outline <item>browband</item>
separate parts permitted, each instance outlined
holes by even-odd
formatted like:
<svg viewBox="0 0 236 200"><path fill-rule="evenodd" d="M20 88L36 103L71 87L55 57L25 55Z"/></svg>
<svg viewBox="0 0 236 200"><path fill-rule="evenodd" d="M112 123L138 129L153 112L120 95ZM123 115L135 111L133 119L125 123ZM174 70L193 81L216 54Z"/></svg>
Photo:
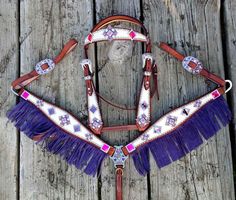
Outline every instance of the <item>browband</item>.
<svg viewBox="0 0 236 200"><path fill-rule="evenodd" d="M87 54L88 48L90 43L108 40L133 40L143 42L147 43L146 44L146 52L149 53L151 52L151 44L148 35L148 33L145 27L141 21L132 17L124 15L115 15L106 18L102 20L97 24L94 27L90 32L90 34L86 37L85 42L84 48L85 52L85 57L88 58L88 52ZM117 29L115 30L111 28L110 24L115 22L126 22L140 26L143 32L143 34L135 31L131 29L130 30L126 29L115 28ZM103 28L108 25L108 29L100 30ZM109 33L107 34L104 33Z"/></svg>
<svg viewBox="0 0 236 200"><path fill-rule="evenodd" d="M41 75L47 74L54 69L55 65L61 61L65 56L75 48L78 43L74 38L67 42L59 54L53 59L46 59L36 64L35 69L12 82L12 91L17 95L21 97L20 101L7 115L10 120L15 122L15 126L25 133L29 137L34 140L40 142L45 142L45 148L51 152L61 155L68 163L73 165L90 175L95 175L99 169L104 158L108 155L113 160L116 170L116 194L117 200L122 200L122 178L125 161L129 155L132 155L136 169L142 175L149 173L148 155L150 150L158 166L163 167L180 158L203 143L203 138L207 139L216 133L220 129L219 120L224 127L229 122L231 115L222 95L230 90L232 86L231 81L223 79L205 69L199 60L191 56L186 57L169 46L165 43L161 42L159 46L163 50L167 52L182 62L184 69L193 74L198 74L216 83L218 87L212 91L194 100L167 113L161 117L151 126L149 126L151 121L151 99L153 95L151 91L151 76L153 76L156 88L157 90L157 67L151 54L151 45L146 28L140 21L132 17L123 15L116 15L104 19L94 26L90 33L85 39L84 49L86 59L82 60L81 65L84 75L88 105L88 128L84 125L74 116L63 109L41 99L23 88ZM136 121L136 125L127 125L108 127L104 127L98 101L98 94L95 89L92 77L93 76L92 63L88 58L87 50L89 44L107 40L126 40L146 42L146 51L142 56L143 77L137 109ZM117 130L138 130L143 133L134 140L126 145L122 146L113 146L108 144L94 134L100 134L105 131L113 131ZM109 24L122 21L137 25L142 28L143 34L131 29L126 29L111 27ZM230 85L226 91L224 88L227 81Z"/></svg>

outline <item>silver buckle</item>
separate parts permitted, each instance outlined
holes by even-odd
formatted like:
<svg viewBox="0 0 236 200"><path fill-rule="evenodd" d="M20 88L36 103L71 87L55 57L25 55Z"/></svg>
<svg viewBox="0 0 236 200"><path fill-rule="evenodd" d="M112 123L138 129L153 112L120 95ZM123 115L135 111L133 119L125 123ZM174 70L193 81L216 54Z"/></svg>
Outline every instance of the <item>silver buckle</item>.
<svg viewBox="0 0 236 200"><path fill-rule="evenodd" d="M148 71L144 71L144 75L147 76L151 76L152 73Z"/></svg>
<svg viewBox="0 0 236 200"><path fill-rule="evenodd" d="M114 153L110 158L113 160L114 164L115 167L119 166L123 166L123 169L125 165L125 161L128 157L129 156L125 156L122 150L122 147L124 146L113 146L115 147L115 151Z"/></svg>
<svg viewBox="0 0 236 200"><path fill-rule="evenodd" d="M55 64L53 60L49 59L45 59L37 63L35 67L35 71L40 75L43 75L48 73L54 69L55 68ZM46 64L48 65L48 68L47 69L43 69L42 66L43 65Z"/></svg>
<svg viewBox="0 0 236 200"><path fill-rule="evenodd" d="M89 66L89 70L92 75L93 70L92 72L92 63L90 59L83 59L80 63L81 66L83 70L85 69L85 65L88 65Z"/></svg>
<svg viewBox="0 0 236 200"><path fill-rule="evenodd" d="M191 56L188 56L184 58L182 62L182 65L184 69L193 74L199 74L203 68L203 66L201 62L196 58ZM190 62L192 62L196 64L196 67L195 68L191 68L189 65Z"/></svg>
<svg viewBox="0 0 236 200"><path fill-rule="evenodd" d="M91 80L91 76L85 76L84 79L87 80Z"/></svg>
<svg viewBox="0 0 236 200"><path fill-rule="evenodd" d="M143 64L142 68L144 68L146 63L147 58L149 60L151 60L151 62L153 62L153 58L151 54L149 53L145 53L143 54L142 55Z"/></svg>

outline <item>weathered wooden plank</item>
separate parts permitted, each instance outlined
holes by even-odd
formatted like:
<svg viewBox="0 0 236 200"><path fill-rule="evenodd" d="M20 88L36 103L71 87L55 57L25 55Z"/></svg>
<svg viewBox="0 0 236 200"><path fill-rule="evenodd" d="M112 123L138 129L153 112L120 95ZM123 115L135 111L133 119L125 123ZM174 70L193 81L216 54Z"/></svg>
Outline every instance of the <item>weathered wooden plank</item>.
<svg viewBox="0 0 236 200"><path fill-rule="evenodd" d="M117 41L110 43L99 43L97 46L98 79L100 93L108 99L118 104L125 105L129 107L134 107L140 89L142 73L141 60L141 45L137 43L134 47L131 42L118 42ZM139 176L133 165L133 162L130 158L126 163L123 179L123 193L124 199L148 199L147 182L147 178ZM97 22L105 17L116 14L124 14L133 16L139 19L140 15L140 3L138 0L126 1L123 0L119 1L103 1L96 1L96 18ZM118 125L135 123L135 113L127 111L120 110L101 102L102 114L105 124L106 125ZM115 170L112 161L107 159L102 169L101 180L101 195L102 199L115 199ZM138 134L135 132L110 132L108 133L103 133L102 138L111 144L116 145L123 145L134 138ZM128 25L123 23L116 25L123 27Z"/></svg>
<svg viewBox="0 0 236 200"><path fill-rule="evenodd" d="M0 11L0 54L0 119L0 133L1 137L0 144L0 172L1 176L0 181L0 199L12 200L17 199L18 187L18 148L17 150L18 142L17 131L11 123L9 123L6 117L6 113L16 102L16 98L10 91L10 85L11 81L15 79L18 73L19 67L19 48L18 41L19 33L18 26L19 28L18 17L18 1L14 0L12 1L5 1L1 2Z"/></svg>
<svg viewBox="0 0 236 200"><path fill-rule="evenodd" d="M83 42L84 35L88 33L93 21L93 6L92 1L74 1L70 0L60 1L33 1L26 0L21 2L20 6L21 20L21 35L22 39L21 50L21 73L29 72L38 61L47 57L51 58L56 55L70 38L75 37L79 42L79 46L58 65L53 72L41 78L30 87L30 90L44 99L61 106L80 118L86 118L86 103L85 89L82 70L79 63L83 53L81 46ZM60 157L44 152L31 141L22 134L21 137L21 152L20 156L21 160L20 167L20 198L25 200L30 199L93 199L97 200L97 179L89 177L74 167L68 166Z"/></svg>
<svg viewBox="0 0 236 200"><path fill-rule="evenodd" d="M210 71L224 77L224 66L222 54L220 22L220 1L188 1L166 0L162 1L156 0L144 0L143 4L145 25L147 25L154 44L154 49L153 53L157 60L159 68L159 79L160 99L154 115L157 118L171 109L205 93L209 87L204 82L202 78L192 76L183 70L180 63L174 59L158 49L157 44L160 41L171 43L173 47L185 54L197 56ZM155 165L152 159L152 168L150 176L151 188L151 199L193 199L234 199L234 194L232 174L232 163L228 128L223 128L218 134L205 144L182 159L160 170Z"/></svg>
<svg viewBox="0 0 236 200"><path fill-rule="evenodd" d="M224 18L222 30L225 38L223 41L226 48L225 51L225 67L228 78L232 81L233 85L233 87L228 96L230 104L231 104L233 117L232 126L232 135L233 151L234 167L235 165L236 151L235 147L236 141L236 115L235 117L236 109L236 86L235 88L236 80L236 59L235 55L236 49L236 2L231 0L227 0L223 1L223 11L222 13Z"/></svg>

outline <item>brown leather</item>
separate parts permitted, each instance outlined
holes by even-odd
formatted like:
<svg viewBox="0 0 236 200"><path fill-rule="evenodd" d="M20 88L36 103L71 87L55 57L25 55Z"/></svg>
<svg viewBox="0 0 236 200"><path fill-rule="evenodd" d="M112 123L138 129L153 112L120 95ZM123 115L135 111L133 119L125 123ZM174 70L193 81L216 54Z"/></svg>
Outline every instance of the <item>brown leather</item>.
<svg viewBox="0 0 236 200"><path fill-rule="evenodd" d="M144 86L147 91L150 87L151 76L148 76L144 75ZM151 60L146 60L145 68L145 72L146 71L151 73L152 71L152 64Z"/></svg>
<svg viewBox="0 0 236 200"><path fill-rule="evenodd" d="M94 26L92 30L91 29L91 33L96 31L104 27L105 26L114 22L124 21L127 22L138 25L141 27L144 33L144 35L147 35L148 33L145 27L142 22L137 19L130 16L124 15L112 15L114 16L110 16L102 20Z"/></svg>
<svg viewBox="0 0 236 200"><path fill-rule="evenodd" d="M110 148L108 152L108 155L111 156L114 154L115 150L115 148L111 146L110 147Z"/></svg>
<svg viewBox="0 0 236 200"><path fill-rule="evenodd" d="M157 92L157 96L159 100L158 86L157 73L157 66L156 64L152 65L150 60L146 64L145 70L153 73L152 74L154 84L154 88L152 89L151 96L151 100L154 97L155 93L156 92ZM96 91L97 96L102 100L108 104L112 106L123 110L131 111L135 111L137 110L136 106L135 108L129 108L115 104L108 100L102 96L97 92ZM144 76L144 80L146 84L145 83L146 88L149 88L150 86L150 77L148 76ZM116 129L121 131L124 129L122 128L120 129ZM133 129L131 130L135 130L137 129ZM108 131L110 131L109 129Z"/></svg>
<svg viewBox="0 0 236 200"><path fill-rule="evenodd" d="M123 167L121 166L117 166L116 173L116 200L122 200L122 181L123 171Z"/></svg>
<svg viewBox="0 0 236 200"><path fill-rule="evenodd" d="M157 76L158 72L156 62L153 66L152 71L153 74L152 75L153 77L154 87L151 93L151 100L154 96L156 92L157 95L157 99L159 100L159 96L158 85L158 81Z"/></svg>
<svg viewBox="0 0 236 200"><path fill-rule="evenodd" d="M184 56L172 48L167 44L163 42L161 42L159 46L160 48L170 54L174 57L181 61L186 57Z"/></svg>
<svg viewBox="0 0 236 200"><path fill-rule="evenodd" d="M129 108L115 104L116 103L113 103L102 96L97 92L96 93L99 98L100 99L107 103L108 104L112 106L123 110L132 111L136 111L136 107L134 108Z"/></svg>
<svg viewBox="0 0 236 200"><path fill-rule="evenodd" d="M93 92L93 88L92 85L93 87L92 75L89 70L89 66L86 64L83 71L84 71L84 77L89 76L91 76L91 79L87 80L85 80L87 93L91 96Z"/></svg>
<svg viewBox="0 0 236 200"><path fill-rule="evenodd" d="M129 153L126 147L124 146L121 148L125 156L129 155Z"/></svg>
<svg viewBox="0 0 236 200"><path fill-rule="evenodd" d="M34 70L30 72L13 81L11 85L14 90L18 90L24 87L39 77L39 74ZM54 63L56 64L60 62L65 56L75 48L78 43L75 39L72 39L67 42L59 54L54 59ZM41 66L43 69L47 69L49 65L45 64Z"/></svg>
<svg viewBox="0 0 236 200"><path fill-rule="evenodd" d="M221 86L224 86L225 84L225 80L216 75L212 73L211 73L205 69L203 69L202 71L201 69L200 75L201 75L217 84ZM176 58L181 61L186 57L184 56L175 50L165 43L163 42L161 42L159 46L160 48L170 54ZM190 62L189 66L192 68L193 68L197 65L194 63L193 63Z"/></svg>
<svg viewBox="0 0 236 200"><path fill-rule="evenodd" d="M135 125L119 125L121 126L116 126L104 127L102 128L102 132L106 132L119 131L125 131L138 130L137 126Z"/></svg>
<svg viewBox="0 0 236 200"><path fill-rule="evenodd" d="M11 85L12 85L13 89L17 90L21 88L22 88L30 83L39 77L39 76L35 70L31 71L30 73L28 73L13 81Z"/></svg>
<svg viewBox="0 0 236 200"><path fill-rule="evenodd" d="M221 86L225 86L225 80L216 75L212 73L211 73L205 69L203 69L200 73L201 75L207 78L212 81Z"/></svg>

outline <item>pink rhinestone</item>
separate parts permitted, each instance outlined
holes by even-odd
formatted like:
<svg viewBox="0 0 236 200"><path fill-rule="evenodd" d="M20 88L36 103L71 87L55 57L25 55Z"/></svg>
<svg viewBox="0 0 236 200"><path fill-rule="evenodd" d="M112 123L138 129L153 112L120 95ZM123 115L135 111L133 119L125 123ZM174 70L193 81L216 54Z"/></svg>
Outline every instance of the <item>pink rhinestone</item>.
<svg viewBox="0 0 236 200"><path fill-rule="evenodd" d="M126 147L129 152L133 152L131 151L135 150L135 148L133 144L131 143L126 146Z"/></svg>
<svg viewBox="0 0 236 200"><path fill-rule="evenodd" d="M101 147L101 150L105 152L106 153L107 153L110 147L109 145L105 144Z"/></svg>
<svg viewBox="0 0 236 200"><path fill-rule="evenodd" d="M136 34L132 29L129 33L129 36L131 37L131 41L132 40L135 38Z"/></svg>
<svg viewBox="0 0 236 200"><path fill-rule="evenodd" d="M91 43L93 37L92 33L90 33L87 38Z"/></svg>
<svg viewBox="0 0 236 200"><path fill-rule="evenodd" d="M211 94L212 94L213 99L215 99L219 97L220 95L219 91L218 90L214 90Z"/></svg>
<svg viewBox="0 0 236 200"><path fill-rule="evenodd" d="M29 96L29 93L26 91L24 91L21 95L21 97L25 99L26 101Z"/></svg>

